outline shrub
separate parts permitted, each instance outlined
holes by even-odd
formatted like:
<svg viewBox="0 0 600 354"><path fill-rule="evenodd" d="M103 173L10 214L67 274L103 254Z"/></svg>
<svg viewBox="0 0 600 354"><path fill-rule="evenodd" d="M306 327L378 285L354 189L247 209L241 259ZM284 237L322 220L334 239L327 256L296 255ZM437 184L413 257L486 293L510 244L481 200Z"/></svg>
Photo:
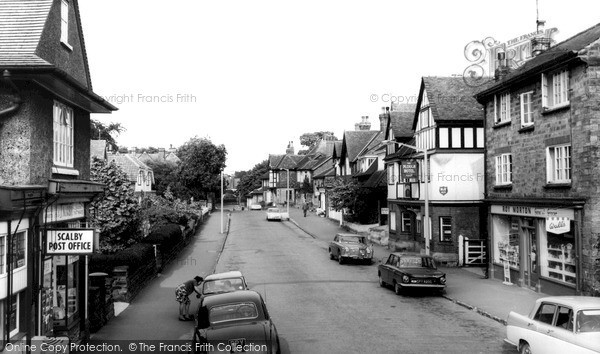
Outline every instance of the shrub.
<svg viewBox="0 0 600 354"><path fill-rule="evenodd" d="M177 224L166 224L157 228L150 233L147 237L142 240L143 243L150 244L158 244L162 252L167 252L172 249L178 244L183 241L183 235L180 226Z"/></svg>
<svg viewBox="0 0 600 354"><path fill-rule="evenodd" d="M89 259L89 272L103 272L111 274L114 268L120 266L129 266L129 271L132 272L147 264L147 263L150 258L154 258L154 247L150 244L138 243L112 254L92 254Z"/></svg>

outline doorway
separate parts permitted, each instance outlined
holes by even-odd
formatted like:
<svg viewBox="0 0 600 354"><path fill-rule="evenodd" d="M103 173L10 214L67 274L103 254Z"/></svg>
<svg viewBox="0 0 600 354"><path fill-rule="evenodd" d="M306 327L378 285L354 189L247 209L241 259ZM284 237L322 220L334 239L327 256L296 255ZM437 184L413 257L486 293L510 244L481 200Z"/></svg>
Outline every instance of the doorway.
<svg viewBox="0 0 600 354"><path fill-rule="evenodd" d="M521 279L523 279L523 286L533 290L537 289L539 277L539 266L537 240L537 231L535 219L531 218L521 218L522 251L521 264L522 264L521 271Z"/></svg>

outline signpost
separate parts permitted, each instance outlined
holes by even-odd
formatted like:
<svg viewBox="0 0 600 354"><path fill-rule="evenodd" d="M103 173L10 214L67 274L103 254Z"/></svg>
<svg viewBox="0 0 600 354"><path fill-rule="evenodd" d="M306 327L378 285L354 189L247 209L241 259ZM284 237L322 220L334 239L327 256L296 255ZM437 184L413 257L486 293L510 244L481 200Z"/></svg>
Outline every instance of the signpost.
<svg viewBox="0 0 600 354"><path fill-rule="evenodd" d="M93 253L94 247L94 229L49 229L47 231L46 254L51 255L68 255L66 254L76 255L89 254Z"/></svg>

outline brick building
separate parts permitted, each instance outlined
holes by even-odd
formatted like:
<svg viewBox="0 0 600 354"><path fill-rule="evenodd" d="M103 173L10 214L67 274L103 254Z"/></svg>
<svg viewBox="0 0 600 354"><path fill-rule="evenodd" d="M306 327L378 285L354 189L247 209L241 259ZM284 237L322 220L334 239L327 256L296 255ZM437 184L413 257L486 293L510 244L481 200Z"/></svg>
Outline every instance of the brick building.
<svg viewBox="0 0 600 354"><path fill-rule="evenodd" d="M501 278L510 273L510 282L549 294L600 294L599 246L600 200L600 42L600 25L596 25L540 53L516 69L507 69L506 63L499 68L494 82L476 95L477 100L485 106L486 160L486 201L489 206L490 266L493 276Z"/></svg>

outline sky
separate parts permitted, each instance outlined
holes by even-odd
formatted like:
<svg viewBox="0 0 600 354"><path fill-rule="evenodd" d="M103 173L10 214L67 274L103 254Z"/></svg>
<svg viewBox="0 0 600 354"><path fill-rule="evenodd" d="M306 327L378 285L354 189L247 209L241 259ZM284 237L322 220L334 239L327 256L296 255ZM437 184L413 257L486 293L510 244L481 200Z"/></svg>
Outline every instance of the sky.
<svg viewBox="0 0 600 354"><path fill-rule="evenodd" d="M471 63L465 58L465 46L470 42L492 37L500 43L536 31L536 16L546 21L546 28L558 28L553 38L560 42L600 22L600 0L539 0L536 14L536 0L484 1L480 0L360 1L241 1L156 0L98 1L82 0L79 4L88 59L94 91L120 109L112 114L95 114L91 117L104 123L117 122L127 129L116 138L121 147L178 147L195 136L208 138L216 145L224 144L228 151L226 173L250 169L273 154L284 154L289 141L293 141L296 152L301 149L299 138L304 132L331 131L339 138L364 116L368 116L374 130L379 129L379 112L391 102L416 103L421 77L461 75Z"/></svg>

